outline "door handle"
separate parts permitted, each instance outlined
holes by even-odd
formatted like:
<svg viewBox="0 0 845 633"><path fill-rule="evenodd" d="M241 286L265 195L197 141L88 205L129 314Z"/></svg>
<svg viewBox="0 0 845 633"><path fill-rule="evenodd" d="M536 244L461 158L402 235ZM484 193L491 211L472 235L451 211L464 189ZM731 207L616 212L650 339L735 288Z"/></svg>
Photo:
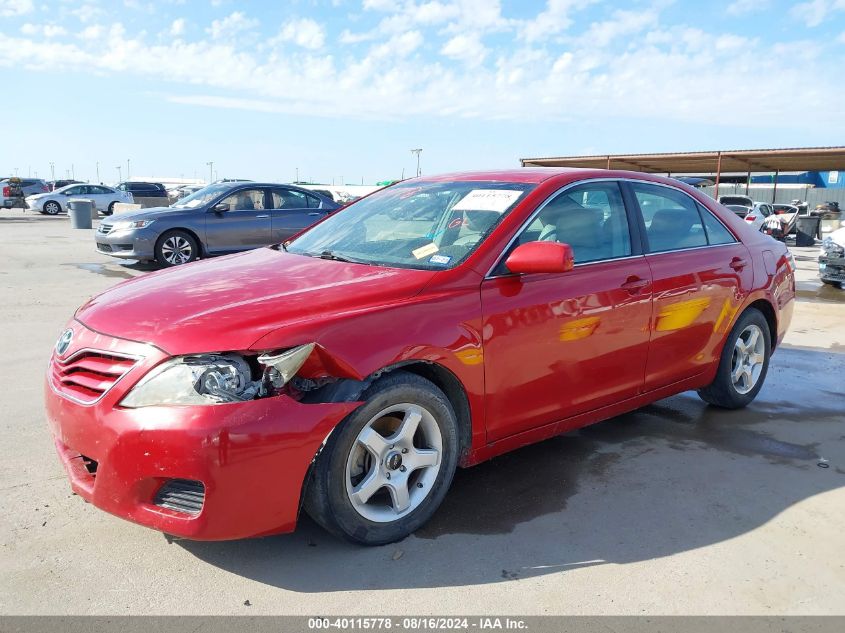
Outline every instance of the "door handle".
<svg viewBox="0 0 845 633"><path fill-rule="evenodd" d="M259 215L255 216L257 220L258 219L265 219L270 217L271 216L265 214L263 215Z"/></svg>
<svg viewBox="0 0 845 633"><path fill-rule="evenodd" d="M732 269L737 271L741 270L748 265L748 261L746 259L738 257L734 257L731 261L729 265Z"/></svg>
<svg viewBox="0 0 845 633"><path fill-rule="evenodd" d="M318 212L312 212L307 214L309 216L317 216L322 215Z"/></svg>
<svg viewBox="0 0 845 633"><path fill-rule="evenodd" d="M627 290L632 294L634 294L647 287L651 284L649 280L640 278L636 276L631 276L620 287Z"/></svg>

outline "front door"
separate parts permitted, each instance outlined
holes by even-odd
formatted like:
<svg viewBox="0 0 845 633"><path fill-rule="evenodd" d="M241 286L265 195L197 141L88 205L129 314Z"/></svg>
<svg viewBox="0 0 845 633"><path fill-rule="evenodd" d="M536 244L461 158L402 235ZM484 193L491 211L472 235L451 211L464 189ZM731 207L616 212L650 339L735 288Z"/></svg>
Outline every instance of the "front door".
<svg viewBox="0 0 845 633"><path fill-rule="evenodd" d="M544 205L514 244L547 239L571 245L577 263L571 272L552 274L513 275L501 265L481 285L488 441L494 441L637 395L641 391L647 356L651 310L651 273L637 241L631 239L628 216L618 183L611 181L584 184L565 190Z"/></svg>
<svg viewBox="0 0 845 633"><path fill-rule="evenodd" d="M748 250L712 213L685 193L667 186L631 182L630 187L639 210L648 248L647 260L652 272L654 296L651 335L645 382L647 392L702 373L718 359L725 335L753 282L753 271Z"/></svg>
<svg viewBox="0 0 845 633"><path fill-rule="evenodd" d="M265 189L241 189L220 200L217 204L229 205L226 211L215 211L211 208L206 215L206 235L208 250L212 253L220 253L240 251L272 244L270 211L265 207Z"/></svg>

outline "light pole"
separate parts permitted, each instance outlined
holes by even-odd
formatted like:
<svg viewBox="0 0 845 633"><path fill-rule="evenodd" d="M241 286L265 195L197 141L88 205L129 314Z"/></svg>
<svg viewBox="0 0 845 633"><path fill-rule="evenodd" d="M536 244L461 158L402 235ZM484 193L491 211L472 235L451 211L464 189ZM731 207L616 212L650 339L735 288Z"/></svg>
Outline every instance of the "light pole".
<svg viewBox="0 0 845 633"><path fill-rule="evenodd" d="M16 178L18 175L18 169L20 168L16 167L14 168L15 176Z"/></svg>
<svg viewBox="0 0 845 633"><path fill-rule="evenodd" d="M299 174L298 167L296 167L295 178L294 184L295 182L296 184L299 180Z"/></svg>
<svg viewBox="0 0 845 633"><path fill-rule="evenodd" d="M128 157L126 161L127 163L127 181L131 180L130 175L130 160Z"/></svg>
<svg viewBox="0 0 845 633"><path fill-rule="evenodd" d="M209 183L210 185L213 181L213 161L210 161L205 164L209 167Z"/></svg>
<svg viewBox="0 0 845 633"><path fill-rule="evenodd" d="M116 168L118 171L118 182L122 182L122 167L121 165L117 165Z"/></svg>
<svg viewBox="0 0 845 633"><path fill-rule="evenodd" d="M75 168L73 163L71 166L71 178L75 180Z"/></svg>
<svg viewBox="0 0 845 633"><path fill-rule="evenodd" d="M96 179L97 183L100 183L99 168L99 163L97 160L96 165Z"/></svg>
<svg viewBox="0 0 845 633"><path fill-rule="evenodd" d="M55 175L54 171L55 163L52 161L49 162L50 167L51 177L51 181L55 181Z"/></svg>
<svg viewBox="0 0 845 633"><path fill-rule="evenodd" d="M415 149L410 149L411 153L416 155L417 160L417 164L416 175L418 178L421 174L420 167L420 153L424 150L421 148L417 148Z"/></svg>

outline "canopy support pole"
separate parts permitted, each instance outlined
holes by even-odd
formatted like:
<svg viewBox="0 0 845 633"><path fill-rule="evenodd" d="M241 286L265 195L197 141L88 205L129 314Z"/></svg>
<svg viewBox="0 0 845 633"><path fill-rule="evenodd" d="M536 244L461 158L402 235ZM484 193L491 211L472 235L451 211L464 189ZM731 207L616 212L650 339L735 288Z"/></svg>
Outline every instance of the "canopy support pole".
<svg viewBox="0 0 845 633"><path fill-rule="evenodd" d="M772 204L774 204L775 203L777 188L779 173L776 169L774 177L774 184L772 196Z"/></svg>
<svg viewBox="0 0 845 633"><path fill-rule="evenodd" d="M717 168L716 173L715 192L714 197L718 202L719 194L719 190L721 174L722 157L722 153L718 151L717 160Z"/></svg>

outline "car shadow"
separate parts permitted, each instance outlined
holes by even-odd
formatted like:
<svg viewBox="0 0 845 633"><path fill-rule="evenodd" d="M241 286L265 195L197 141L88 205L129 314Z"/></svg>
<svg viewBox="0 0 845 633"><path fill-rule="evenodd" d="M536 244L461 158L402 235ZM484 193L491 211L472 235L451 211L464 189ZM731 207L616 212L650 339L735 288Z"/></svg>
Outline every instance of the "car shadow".
<svg viewBox="0 0 845 633"><path fill-rule="evenodd" d="M845 485L845 450L841 443L844 400L840 384L845 355L785 347L775 354L766 385L753 405L742 411L726 411L707 406L692 393L681 394L604 422L516 451L470 469L459 470L443 505L428 524L400 543L367 549L334 539L304 515L295 534L227 542L171 541L205 562L240 576L293 591L312 592L454 586L506 581L595 565L632 563L676 554L731 539L756 529L798 502Z"/></svg>

